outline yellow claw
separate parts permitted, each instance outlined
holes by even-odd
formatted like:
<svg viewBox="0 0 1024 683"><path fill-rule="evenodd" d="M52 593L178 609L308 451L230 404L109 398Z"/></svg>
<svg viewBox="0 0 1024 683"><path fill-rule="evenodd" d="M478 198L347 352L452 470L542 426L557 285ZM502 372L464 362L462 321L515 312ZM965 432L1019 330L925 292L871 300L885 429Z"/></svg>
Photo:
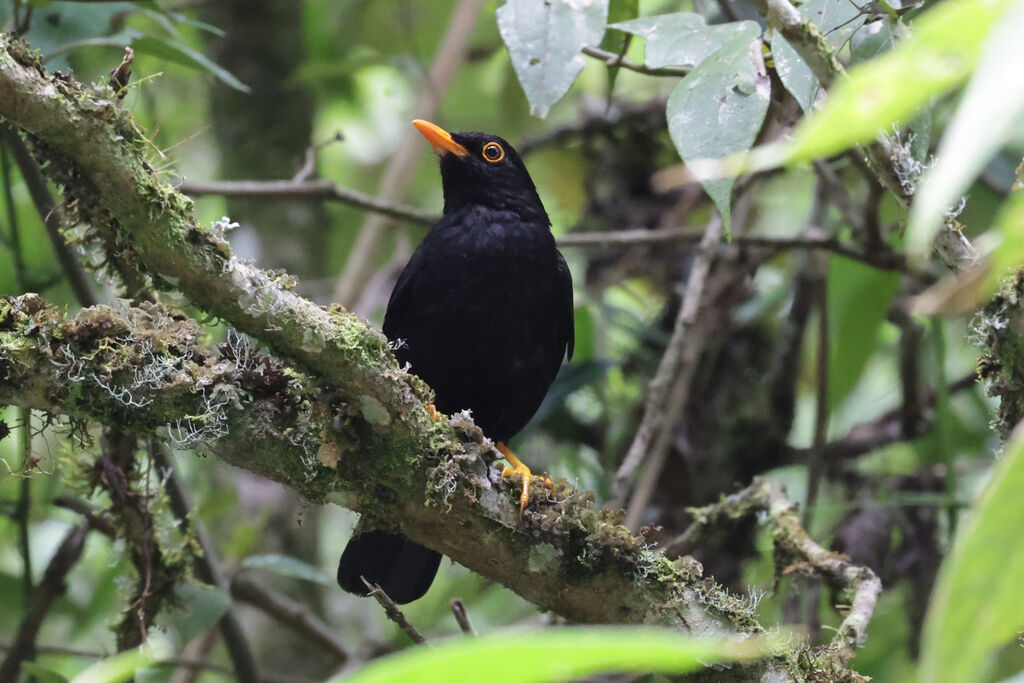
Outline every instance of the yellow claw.
<svg viewBox="0 0 1024 683"><path fill-rule="evenodd" d="M522 478L522 492L520 496L520 517L523 514L529 502L530 498L529 492L531 480L535 478L541 479L543 484L550 490L554 488L550 479L545 476L538 476L532 475L530 468L517 458L503 442L497 442L496 447L511 467L505 466L501 474L502 478L519 474Z"/></svg>
<svg viewBox="0 0 1024 683"><path fill-rule="evenodd" d="M443 418L442 414L437 410L435 404L427 404L426 407L431 418L435 423L441 422Z"/></svg>

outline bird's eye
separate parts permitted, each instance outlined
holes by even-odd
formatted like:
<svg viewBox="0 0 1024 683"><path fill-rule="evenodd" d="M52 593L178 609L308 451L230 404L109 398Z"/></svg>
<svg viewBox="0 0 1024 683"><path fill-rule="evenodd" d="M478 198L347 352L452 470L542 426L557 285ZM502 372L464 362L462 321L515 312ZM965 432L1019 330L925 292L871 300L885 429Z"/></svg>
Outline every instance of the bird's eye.
<svg viewBox="0 0 1024 683"><path fill-rule="evenodd" d="M497 163L504 159L505 155L505 152L501 145L495 142L489 142L482 148L482 156L488 161L492 163Z"/></svg>

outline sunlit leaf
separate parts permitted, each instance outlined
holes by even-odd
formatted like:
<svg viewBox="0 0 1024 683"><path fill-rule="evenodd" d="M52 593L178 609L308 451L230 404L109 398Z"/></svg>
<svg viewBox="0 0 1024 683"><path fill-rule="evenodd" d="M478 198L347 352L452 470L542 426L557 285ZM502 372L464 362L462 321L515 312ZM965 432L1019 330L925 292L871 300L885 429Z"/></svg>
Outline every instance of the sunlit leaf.
<svg viewBox="0 0 1024 683"><path fill-rule="evenodd" d="M893 122L907 120L931 97L954 88L965 80L977 62L984 39L995 22L1014 0L959 0L945 2L924 14L915 24L910 37L881 57L850 70L849 78L838 81L820 111L809 115L794 133L792 142L775 149L768 165L809 160L835 154L855 144L870 141L890 128Z"/></svg>
<svg viewBox="0 0 1024 683"><path fill-rule="evenodd" d="M753 21L744 21L708 26L701 15L689 12L649 16L608 26L645 38L644 63L653 68L668 66L696 66L724 45L739 40L749 43L761 33L760 27Z"/></svg>
<svg viewBox="0 0 1024 683"><path fill-rule="evenodd" d="M334 581L330 576L313 566L296 558L278 554L266 554L246 557L241 563L243 567L253 569L257 568L267 570L282 576L309 581L323 585L334 586Z"/></svg>
<svg viewBox="0 0 1024 683"><path fill-rule="evenodd" d="M800 6L800 12L819 28L828 44L836 51L843 46L865 21L866 15L856 3L845 0L811 0ZM775 62L776 70L785 88L790 92L805 111L809 110L814 101L820 84L810 68L780 33L776 33L772 39L772 52Z"/></svg>
<svg viewBox="0 0 1024 683"><path fill-rule="evenodd" d="M670 135L682 159L687 162L697 159L718 158L749 150L759 131L767 111L770 95L770 82L756 60L760 52L760 43L741 38L724 46L702 62L679 83L670 95L666 110ZM702 185L722 214L727 234L730 226L731 191L736 179L727 177L701 181Z"/></svg>
<svg viewBox="0 0 1024 683"><path fill-rule="evenodd" d="M960 523L952 549L941 567L925 623L919 680L953 683L970 683L987 679L985 672L990 668L995 652L1015 638L1024 625L1024 547L1020 540L1020 532L1024 525L1024 507L1021 503L1021 493L1024 489L1024 428L1019 426L1007 444L990 481L966 518Z"/></svg>
<svg viewBox="0 0 1024 683"><path fill-rule="evenodd" d="M419 681L473 681L485 679L489 683L546 683L552 681L573 680L604 671L684 672L698 670L713 662L746 660L759 656L764 650L764 642L753 638L742 642L686 637L673 630L644 627L564 627L516 633L499 633L484 637L455 640L433 648L413 648L372 662L354 675L332 679L349 683L375 683Z"/></svg>
<svg viewBox="0 0 1024 683"><path fill-rule="evenodd" d="M569 89L584 65L584 60L580 53L583 46L600 44L604 32L608 11L608 0L551 0L544 2L533 0L508 0L497 12L498 27L523 90L529 100L532 114L543 119L552 107Z"/></svg>
<svg viewBox="0 0 1024 683"><path fill-rule="evenodd" d="M158 633L151 633L145 644L139 647L119 653L111 657L100 660L73 678L70 683L119 683L131 679L139 669L145 668L162 659L166 659L173 653L167 638Z"/></svg>
<svg viewBox="0 0 1024 683"><path fill-rule="evenodd" d="M1020 61L1020 41L1024 31L1024 2L1018 2L994 28L988 38L977 66L963 94L961 102L943 137L936 155L936 164L925 173L914 201L907 230L907 247L913 253L926 254L937 231L941 228L945 214L999 149L1024 127L1024 73Z"/></svg>

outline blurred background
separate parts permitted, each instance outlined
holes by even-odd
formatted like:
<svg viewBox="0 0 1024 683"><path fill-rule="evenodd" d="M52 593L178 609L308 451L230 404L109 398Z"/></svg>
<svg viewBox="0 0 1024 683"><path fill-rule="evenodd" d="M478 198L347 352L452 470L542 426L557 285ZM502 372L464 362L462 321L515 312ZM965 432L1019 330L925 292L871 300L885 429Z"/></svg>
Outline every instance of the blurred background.
<svg viewBox="0 0 1024 683"><path fill-rule="evenodd" d="M694 553L708 573L737 593L757 595L762 624L801 623L820 639L843 618L830 605L836 601L816 580L775 574L771 541L753 522L715 528L695 545L680 537L692 520L688 508L712 503L763 473L778 479L801 505L812 537L875 569L886 587L854 669L882 681L910 681L931 586L963 510L985 483L1001 438L991 425L997 405L973 379L981 349L971 315L911 317L906 303L945 275L941 264L911 267L898 259L902 210L853 153L742 177L732 195L732 243L723 244L704 288L681 410L671 415L662 460L644 463L623 495L612 484L643 415L645 397L672 332L700 237L716 207L683 167L666 123L665 107L679 77L608 67L601 49L643 63L643 42L609 30L569 90L544 119L533 117L494 18L499 2L201 0L178 2L8 2L0 5L0 26L21 31L50 69L73 72L82 82L105 81L130 44L136 52L125 103L152 146L150 157L169 181L196 197L197 218L206 225L225 216L240 225L228 235L237 256L296 275L300 293L320 303L339 302L379 326L395 278L430 223L374 214L345 201L307 196L293 189L326 181L434 215L442 201L436 158L408 122L425 117L452 131L480 130L501 135L519 149L539 189L575 281L576 350L535 419L512 445L528 464L626 508L632 525L653 525L652 538L675 553ZM174 460L197 517L205 523L225 571L293 602L337 637L335 652L236 593L237 611L267 681L312 681L410 644L375 602L340 592L332 576L357 516L339 507L307 505L286 488L207 458L176 450ZM25 581L38 580L56 546L78 515L53 501L90 495L69 473L77 456L59 425L10 407L0 413L11 432L0 444L0 645L8 645L20 619ZM111 626L119 622L133 571L122 542L94 533L40 634L41 665L69 677L115 647ZM7 145L1 169L0 295L37 291L52 303L80 306ZM552 622L528 602L446 559L429 594L403 611L429 640L460 633L448 601L460 597L478 632ZM199 666L152 670L144 680L230 681L229 661L213 624L232 596L195 585L198 598L158 620ZM970 189L970 200L958 217L972 239L990 224L1013 184L1021 146L1003 148ZM838 48L845 62L866 61L887 50L914 15L856 8ZM700 13L711 23L759 17L747 2L612 2L621 19L684 11ZM779 139L802 112L769 61L772 96L758 142ZM944 97L903 138L926 161L957 102ZM1009 646L998 656L993 681L1024 668L1022 648ZM601 240L600 232L678 231L679 240ZM293 180L293 188L244 192L220 181ZM834 238L864 258L802 247L801 241ZM103 271L87 275L100 301L118 295ZM213 320L204 326L210 344L223 340L227 329Z"/></svg>

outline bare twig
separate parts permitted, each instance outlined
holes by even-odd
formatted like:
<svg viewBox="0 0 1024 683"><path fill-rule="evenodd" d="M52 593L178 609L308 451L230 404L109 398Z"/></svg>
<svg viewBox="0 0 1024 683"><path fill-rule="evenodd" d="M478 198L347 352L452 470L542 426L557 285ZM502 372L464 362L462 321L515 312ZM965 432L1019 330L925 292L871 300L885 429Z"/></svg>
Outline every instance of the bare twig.
<svg viewBox="0 0 1024 683"><path fill-rule="evenodd" d="M692 69L684 67L670 67L652 68L625 58L618 53L607 51L596 47L586 46L582 50L583 54L605 62L608 66L616 66L647 75L673 77L682 77L688 75Z"/></svg>
<svg viewBox="0 0 1024 683"><path fill-rule="evenodd" d="M66 588L65 580L68 573L77 562L81 555L87 533L87 526L78 524L67 533L47 567L39 584L30 595L28 605L8 654L0 666L0 681L16 681L23 662L34 659L36 650L35 641L43 620L57 598L65 592Z"/></svg>
<svg viewBox="0 0 1024 683"><path fill-rule="evenodd" d="M484 3L480 0L459 0L452 13L448 28L425 82L419 92L414 110L419 118L432 118L437 110L442 96L465 55L470 37ZM384 216L373 214L365 220L334 289L333 300L349 308L354 307L378 262L379 252L390 227L389 221ZM418 133L410 127L402 139L396 152L391 158L380 181L377 194L384 202L400 201L413 176L417 162L426 146L417 140Z"/></svg>
<svg viewBox="0 0 1024 683"><path fill-rule="evenodd" d="M703 345L704 337L694 324L700 307L705 281L713 260L716 246L721 238L722 219L716 214L706 226L695 261L691 267L682 303L670 339L654 376L649 383L643 418L626 456L615 475L612 485L612 505L622 506L626 499L635 473L646 463L647 471L655 473L642 479L630 503L626 525L633 529L651 493L669 445L671 428L685 403L690 379Z"/></svg>
<svg viewBox="0 0 1024 683"><path fill-rule="evenodd" d="M807 465L807 497L802 521L805 528L809 528L813 520L813 512L824 471L824 449L826 440L829 415L829 352L829 322L826 277L824 273L814 282L814 292L818 316L817 341L815 358L816 378L815 418L812 445Z"/></svg>
<svg viewBox="0 0 1024 683"><path fill-rule="evenodd" d="M414 643L419 644L423 644L427 641L418 630L407 619L404 614L396 604L379 585L371 583L364 577L360 577L364 584L370 592L368 596L374 598L384 609L388 619L395 623L403 632L407 634Z"/></svg>
<svg viewBox="0 0 1024 683"><path fill-rule="evenodd" d="M342 187L328 180L306 180L302 181L284 180L235 180L231 181L185 182L177 188L192 196L216 195L229 197L257 199L306 199L320 201L336 201L382 214L392 218L428 225L435 222L440 216L415 207L388 201L354 190Z"/></svg>
<svg viewBox="0 0 1024 683"><path fill-rule="evenodd" d="M17 133L10 125L0 122L0 136L7 147L11 150L36 209L43 222L62 268L75 295L81 306L90 306L96 304L97 300L80 264L68 247L62 234L60 213L37 163Z"/></svg>
<svg viewBox="0 0 1024 683"><path fill-rule="evenodd" d="M230 591L233 598L247 603L257 608L306 637L324 651L329 653L340 663L346 663L350 657L347 647L338 637L333 629L313 614L307 606L262 585L242 571L231 577Z"/></svg>
<svg viewBox="0 0 1024 683"><path fill-rule="evenodd" d="M461 598L453 598L450 602L450 606L455 618L461 629L466 635L476 636L478 635L470 620L464 604Z"/></svg>
<svg viewBox="0 0 1024 683"><path fill-rule="evenodd" d="M188 500L187 494L175 469L174 464L165 447L157 443L150 437L147 441L150 459L162 469L166 478L165 489L169 497L172 511L185 528L192 526L195 537L202 551L192 557L197 578L226 592L230 592L231 587L219 564L218 555L204 523L199 517L190 518L190 513L193 509ZM218 625L233 665L236 677L244 681L260 681L255 658L235 613L230 607L219 620Z"/></svg>
<svg viewBox="0 0 1024 683"><path fill-rule="evenodd" d="M99 532L112 539L116 538L118 534L117 528L104 515L105 511L81 499L61 496L52 501L55 506L70 510L83 516L91 529Z"/></svg>

